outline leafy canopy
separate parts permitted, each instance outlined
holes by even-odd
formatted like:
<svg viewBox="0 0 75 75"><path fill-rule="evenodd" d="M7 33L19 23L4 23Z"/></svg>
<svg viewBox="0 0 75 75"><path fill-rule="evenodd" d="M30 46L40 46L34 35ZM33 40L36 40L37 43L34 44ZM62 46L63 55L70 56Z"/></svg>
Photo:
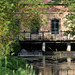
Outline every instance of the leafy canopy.
<svg viewBox="0 0 75 75"><path fill-rule="evenodd" d="M65 21L65 25L72 31L70 33L73 35L75 35L75 0L67 0L69 1L65 0L64 1L65 4L66 2L66 7L68 7L69 11L70 11L66 17L68 19Z"/></svg>
<svg viewBox="0 0 75 75"><path fill-rule="evenodd" d="M12 50L13 52L13 46L15 42L16 39L14 41L14 37L15 39L17 34L19 34L20 29L20 25L24 25L26 27L31 27L32 23L31 21L34 19L36 19L37 22L41 23L41 16L39 16L43 13L44 15L44 10L42 9L47 7L47 4L46 7L43 3L42 5L42 0L0 0L0 48L1 46L0 51L1 54L0 55L4 55L9 54ZM35 27L34 25L33 27Z"/></svg>

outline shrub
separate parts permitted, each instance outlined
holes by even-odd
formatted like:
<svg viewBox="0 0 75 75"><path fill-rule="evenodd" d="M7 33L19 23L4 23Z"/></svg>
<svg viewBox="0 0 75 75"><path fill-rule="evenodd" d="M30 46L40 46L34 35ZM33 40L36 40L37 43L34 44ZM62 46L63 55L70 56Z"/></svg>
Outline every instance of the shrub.
<svg viewBox="0 0 75 75"><path fill-rule="evenodd" d="M33 71L33 67L27 64L27 61L26 63L25 59L17 57L9 56L4 56L6 57L1 59L0 57L0 75L35 75L35 72Z"/></svg>

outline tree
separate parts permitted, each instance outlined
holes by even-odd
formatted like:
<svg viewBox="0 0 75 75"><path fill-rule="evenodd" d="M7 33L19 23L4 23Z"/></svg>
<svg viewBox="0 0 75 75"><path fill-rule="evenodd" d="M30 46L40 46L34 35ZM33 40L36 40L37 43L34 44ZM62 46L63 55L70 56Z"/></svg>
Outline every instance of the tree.
<svg viewBox="0 0 75 75"><path fill-rule="evenodd" d="M19 35L20 27L21 24L25 26L26 27L31 27L32 23L32 20L35 19L37 20L33 20L39 22L39 23L43 22L41 20L41 16L39 16L43 13L44 15L43 8L46 8L47 6L46 4L46 6L43 4L41 4L42 0L37 0L39 1L35 0L3 0L1 1L0 2L0 48L1 46L0 51L1 54L0 55L4 55L8 54L12 51L13 51L14 44L16 40L17 39L16 36L18 33ZM35 29L35 26L32 27ZM14 39L15 37L16 39Z"/></svg>
<svg viewBox="0 0 75 75"><path fill-rule="evenodd" d="M35 25L33 26L32 25L32 20L35 19L37 19L33 21L37 21L39 25L40 23L42 26L42 19L40 18L42 18L41 14L45 14L45 10L44 9L49 6L41 3L43 1L41 0L31 0L33 1L29 0L28 1L24 1L24 2L20 4L20 11L18 11L19 13L20 24L24 26L24 27L28 27L30 30L32 26L33 27L34 28L32 29L36 29L36 26ZM44 22L45 22L45 21L44 20Z"/></svg>
<svg viewBox="0 0 75 75"><path fill-rule="evenodd" d="M74 14L75 10L75 0L67 0L69 1L66 0L64 1L66 8L67 6L70 12L69 12L67 16L66 14L66 18L67 20L65 21L65 25L71 30L68 30L70 34L71 33L73 35L75 35L75 12Z"/></svg>
<svg viewBox="0 0 75 75"><path fill-rule="evenodd" d="M11 49L10 46L12 47L12 45L15 41L16 40L13 40L15 36L14 36L17 32L18 34L18 31L19 27L17 23L18 23L18 16L14 16L14 12L19 9L15 8L18 6L18 3L16 3L20 1L18 0L11 0L13 1L9 0L11 1L7 0L4 0L0 1L0 52L1 54L0 55L3 55L11 53L9 52L12 51L12 48Z"/></svg>

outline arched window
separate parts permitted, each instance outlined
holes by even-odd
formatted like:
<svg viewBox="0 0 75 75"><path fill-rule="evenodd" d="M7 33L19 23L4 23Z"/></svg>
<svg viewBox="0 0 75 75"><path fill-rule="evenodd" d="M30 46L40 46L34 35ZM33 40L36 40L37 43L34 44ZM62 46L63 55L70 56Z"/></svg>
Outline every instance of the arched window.
<svg viewBox="0 0 75 75"><path fill-rule="evenodd" d="M59 32L59 20L58 19L55 19L51 20L51 33L54 34L58 34Z"/></svg>

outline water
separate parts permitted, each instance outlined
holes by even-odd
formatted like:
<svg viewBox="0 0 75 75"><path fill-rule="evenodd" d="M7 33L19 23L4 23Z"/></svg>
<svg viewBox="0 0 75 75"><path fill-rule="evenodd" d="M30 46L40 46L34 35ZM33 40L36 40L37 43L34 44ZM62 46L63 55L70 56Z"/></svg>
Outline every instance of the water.
<svg viewBox="0 0 75 75"><path fill-rule="evenodd" d="M40 56L36 57L38 56L34 57L35 56L29 57L30 56L26 57L25 58L29 64L33 65L33 69L35 70L36 74L37 75L75 75L75 52L60 52L56 53L54 55L44 56Z"/></svg>

